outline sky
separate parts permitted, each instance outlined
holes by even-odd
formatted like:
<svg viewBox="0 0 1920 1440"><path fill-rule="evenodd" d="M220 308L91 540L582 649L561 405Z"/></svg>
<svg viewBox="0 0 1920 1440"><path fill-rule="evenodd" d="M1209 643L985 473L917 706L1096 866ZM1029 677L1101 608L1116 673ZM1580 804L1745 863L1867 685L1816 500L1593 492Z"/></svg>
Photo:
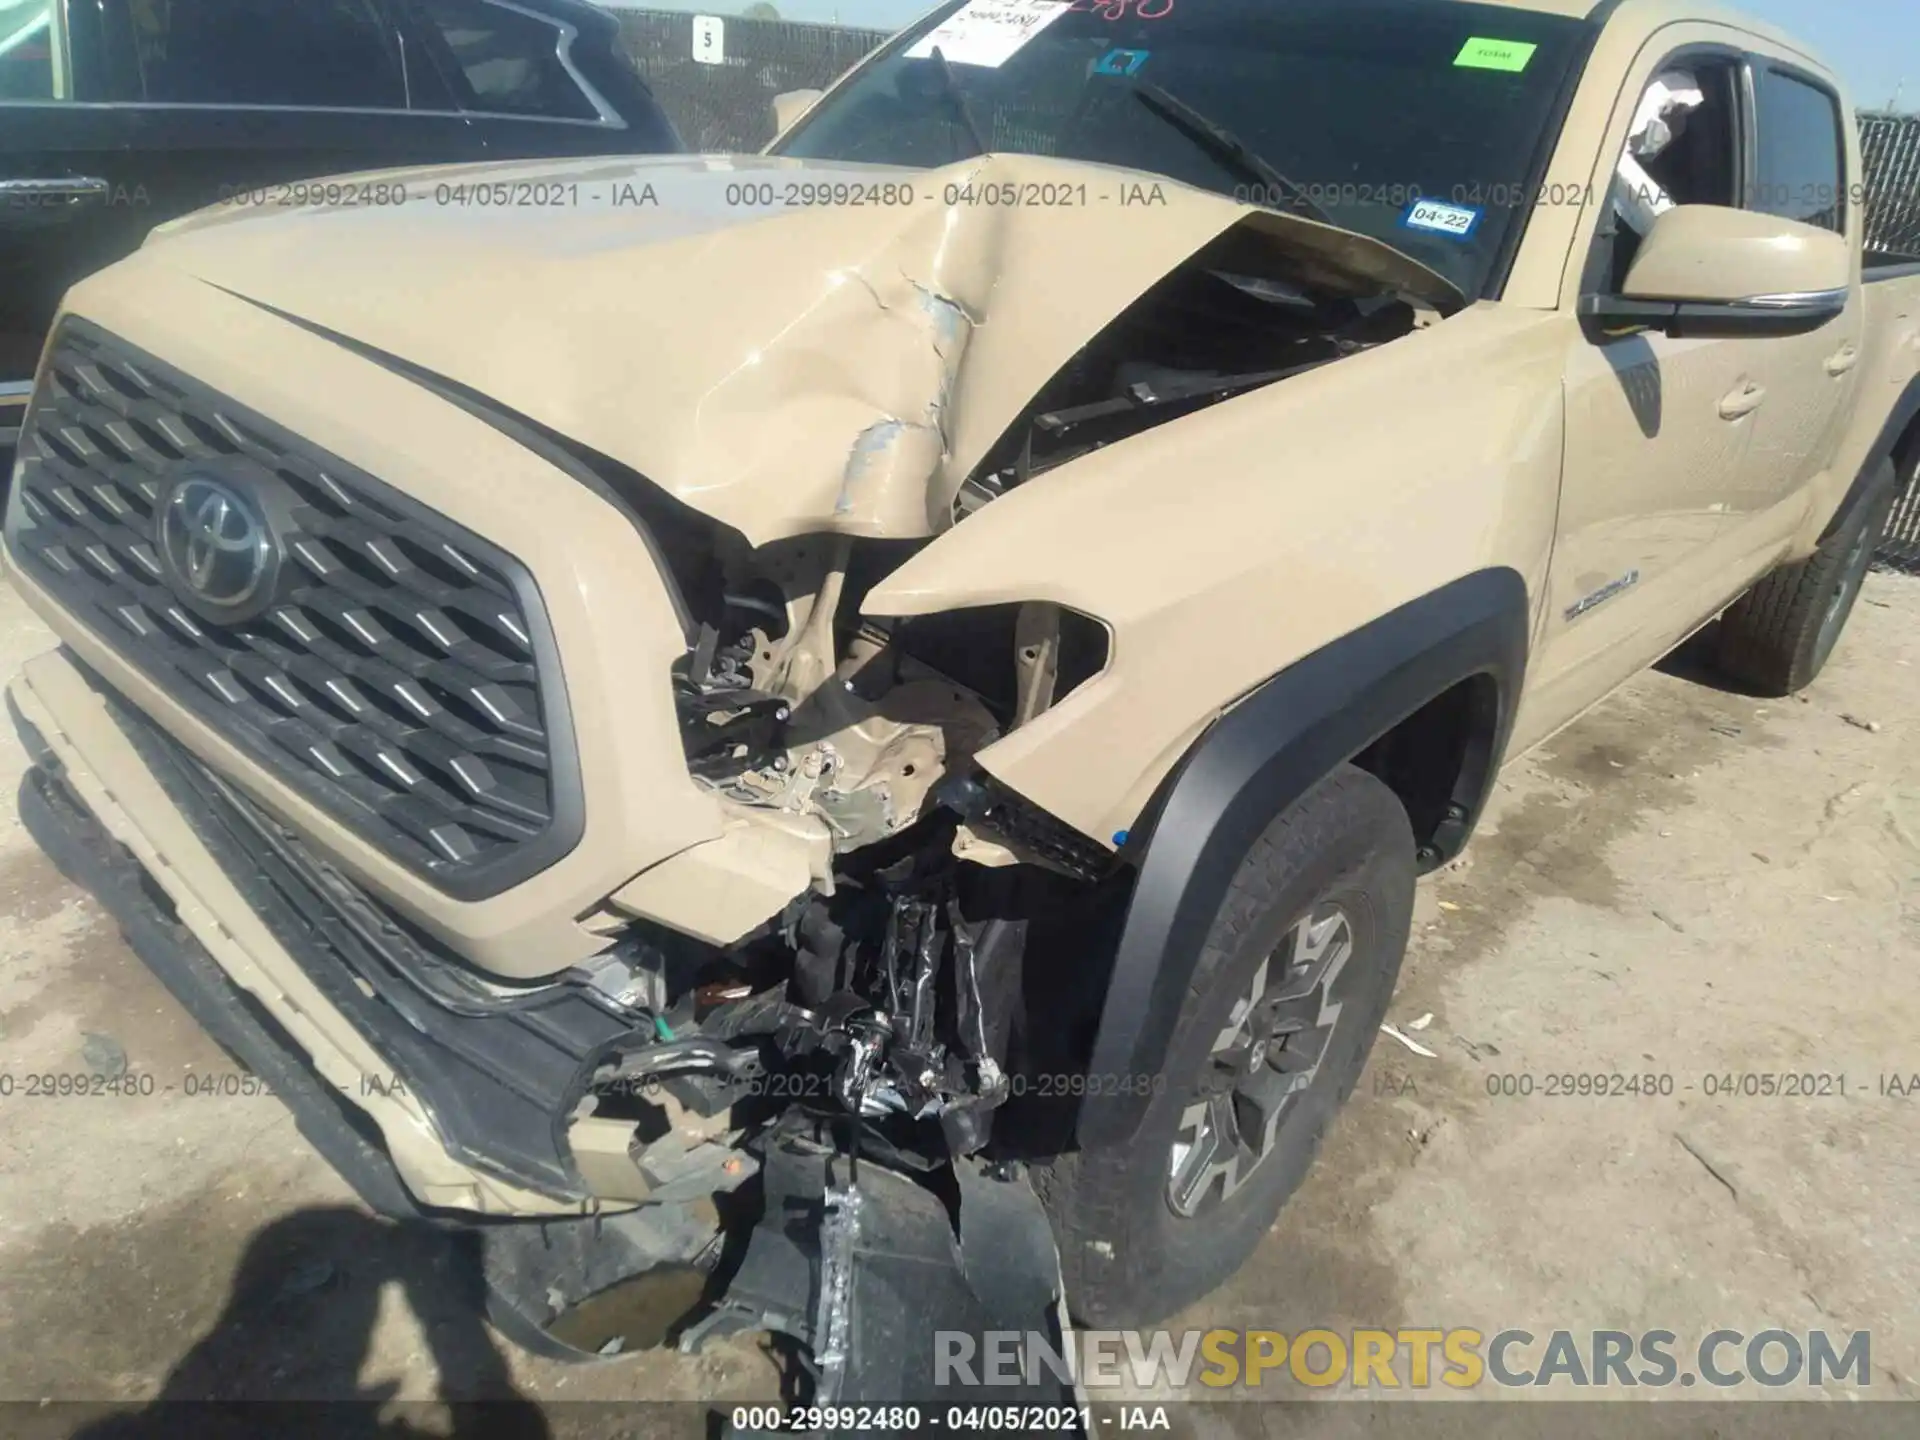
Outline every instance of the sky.
<svg viewBox="0 0 1920 1440"><path fill-rule="evenodd" d="M1920 0L1734 0L1738 7L1804 38L1840 71L1854 91L1855 103L1863 108L1883 108L1900 91L1902 109L1920 110ZM911 2L898 8L913 9Z"/></svg>
<svg viewBox="0 0 1920 1440"><path fill-rule="evenodd" d="M1883 108L1905 81L1901 108L1920 111L1920 0L1732 0L1736 6L1807 39L1837 67L1855 91L1856 103L1865 108ZM935 0L771 0L784 18L888 29L897 28L931 8ZM743 11L748 0L647 0L646 7L728 15Z"/></svg>

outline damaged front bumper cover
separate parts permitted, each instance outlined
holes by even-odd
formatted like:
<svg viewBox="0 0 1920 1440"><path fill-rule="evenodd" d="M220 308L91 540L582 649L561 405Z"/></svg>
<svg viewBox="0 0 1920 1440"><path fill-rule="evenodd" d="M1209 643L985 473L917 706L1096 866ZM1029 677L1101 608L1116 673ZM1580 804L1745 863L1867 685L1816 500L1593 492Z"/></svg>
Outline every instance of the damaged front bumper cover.
<svg viewBox="0 0 1920 1440"><path fill-rule="evenodd" d="M61 749L76 755L67 736L57 750L19 700L52 722L31 690L8 697L12 717L33 762L20 787L22 822L63 874L95 895L118 923L131 948L211 1035L288 1106L299 1129L374 1211L401 1222L456 1226L473 1234L490 1316L511 1338L542 1353L583 1358L656 1342L673 1330L689 1352L714 1335L758 1328L785 1335L801 1347L806 1389L818 1403L942 1402L962 1398L936 1368L939 1332L1021 1331L1058 1336L1064 1322L1058 1260L1045 1214L1023 1177L964 1161L909 1177L909 1157L862 1158L798 1123L780 1125L756 1145L766 1172L740 1195L743 1227L720 1236L708 1203L653 1203L622 1211L488 1220L422 1203L417 1175L404 1175L380 1130L323 1075L270 1006L238 984L188 921L203 914L108 828L75 784ZM1001 1403L1073 1404L1070 1386L1050 1375L971 1397ZM677 1311L662 1324L658 1307L592 1303L635 1285L680 1298ZM168 799L185 816L192 799L168 787ZM139 749L148 770L168 757ZM296 870L261 870L288 885ZM229 850L218 858L228 871L240 859ZM510 1029L497 1018L489 1039ZM194 829L207 842L204 813Z"/></svg>
<svg viewBox="0 0 1920 1440"><path fill-rule="evenodd" d="M401 1223L457 1224L475 1235L490 1317L512 1338L548 1354L569 1351L545 1331L553 1319L614 1283L659 1267L690 1263L712 1247L713 1229L693 1206L656 1206L614 1214L487 1223L425 1206L416 1198L375 1127L336 1093L266 1007L238 987L177 915L157 900L155 883L144 866L102 826L63 776L58 759L16 707L12 715L34 761L18 791L21 821L62 874L94 895L114 919L131 949L212 1037L287 1107L299 1131L374 1212Z"/></svg>
<svg viewBox="0 0 1920 1440"><path fill-rule="evenodd" d="M594 1199L571 1152L567 1128L596 1056L634 1031L636 1016L574 969L547 986L489 986L426 933L403 922L276 821L101 688L108 716L230 882L322 995L382 1057L386 1073L362 1077L359 1090L407 1093L424 1111L440 1144L459 1162L576 1210Z"/></svg>

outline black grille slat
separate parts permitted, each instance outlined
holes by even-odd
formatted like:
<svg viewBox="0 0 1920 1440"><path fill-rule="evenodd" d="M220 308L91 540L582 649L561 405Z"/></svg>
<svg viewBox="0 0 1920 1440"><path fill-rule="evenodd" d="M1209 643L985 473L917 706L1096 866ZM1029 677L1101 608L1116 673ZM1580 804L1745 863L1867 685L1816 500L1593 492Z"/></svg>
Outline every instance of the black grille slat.
<svg viewBox="0 0 1920 1440"><path fill-rule="evenodd" d="M140 670L261 763L399 860L456 892L489 893L554 858L578 838L577 787L567 733L558 736L568 766L555 765L553 729L566 715L549 636L530 582L512 559L342 462L81 321L63 327L18 449L24 463L8 523L14 552L26 570ZM221 625L188 611L166 585L152 527L167 486L207 463L243 468L283 496L284 589L275 608L251 620Z"/></svg>

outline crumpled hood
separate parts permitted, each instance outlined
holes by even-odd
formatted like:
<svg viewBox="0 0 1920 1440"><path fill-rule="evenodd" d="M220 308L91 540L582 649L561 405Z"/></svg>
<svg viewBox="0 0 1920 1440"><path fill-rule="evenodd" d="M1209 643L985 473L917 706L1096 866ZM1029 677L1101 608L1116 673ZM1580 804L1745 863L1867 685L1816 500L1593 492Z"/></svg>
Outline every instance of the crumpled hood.
<svg viewBox="0 0 1920 1440"><path fill-rule="evenodd" d="M1379 241L1135 172L1019 155L992 155L931 172L761 157L648 157L431 168L379 177L408 183L407 204L209 210L157 230L145 258L448 378L618 461L757 543L823 529L900 539L943 529L956 488L1046 381L1129 303L1200 248L1234 226L1254 227L1327 284L1402 289L1452 311L1462 299L1443 278Z"/></svg>

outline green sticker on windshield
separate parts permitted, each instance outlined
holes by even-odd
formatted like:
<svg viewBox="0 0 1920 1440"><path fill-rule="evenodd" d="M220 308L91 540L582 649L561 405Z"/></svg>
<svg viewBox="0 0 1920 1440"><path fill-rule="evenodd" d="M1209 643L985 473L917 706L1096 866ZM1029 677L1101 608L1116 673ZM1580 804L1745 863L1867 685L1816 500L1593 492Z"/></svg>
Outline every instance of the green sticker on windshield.
<svg viewBox="0 0 1920 1440"><path fill-rule="evenodd" d="M1538 48L1537 44L1476 37L1468 39L1454 62L1456 67L1476 68L1518 73L1526 69Z"/></svg>

